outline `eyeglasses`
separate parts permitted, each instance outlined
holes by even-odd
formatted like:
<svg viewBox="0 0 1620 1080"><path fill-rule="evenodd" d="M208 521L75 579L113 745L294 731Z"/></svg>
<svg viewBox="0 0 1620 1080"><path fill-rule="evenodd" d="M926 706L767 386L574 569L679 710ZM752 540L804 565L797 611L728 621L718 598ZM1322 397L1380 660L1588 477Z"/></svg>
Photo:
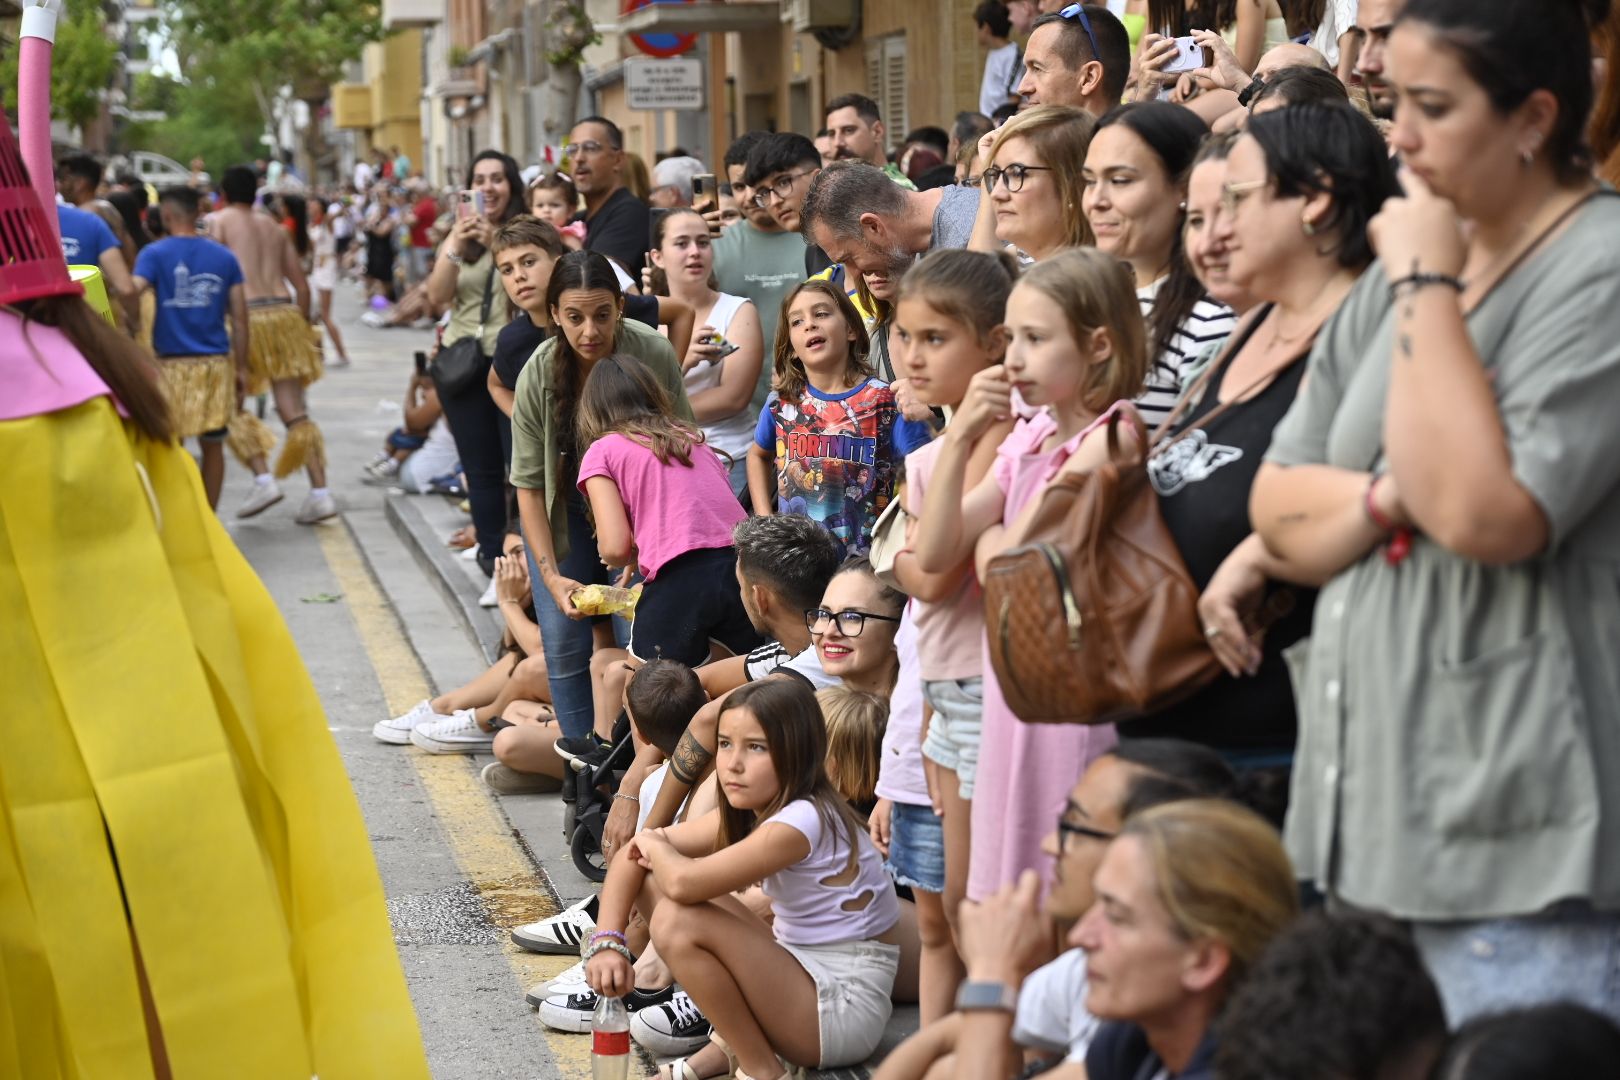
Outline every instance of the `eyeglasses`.
<svg viewBox="0 0 1620 1080"><path fill-rule="evenodd" d="M774 193L778 199L784 200L790 195L797 180L816 171L811 168L795 173L789 173L779 176L773 181L763 182L754 189L753 202L756 207L767 208L770 204L770 195Z"/></svg>
<svg viewBox="0 0 1620 1080"><path fill-rule="evenodd" d="M1088 39L1091 49L1093 58L1101 61L1100 51L1089 19L1082 4L1076 3L1064 8L1058 12L1059 17L1068 20L1078 20Z"/></svg>
<svg viewBox="0 0 1620 1080"><path fill-rule="evenodd" d="M569 143L562 147L563 154L568 157L576 157L582 155L594 156L609 149L618 149L593 140L588 140L580 143Z"/></svg>
<svg viewBox="0 0 1620 1080"><path fill-rule="evenodd" d="M991 166L985 169L980 178L986 192L993 192L998 183L1004 183L1009 193L1016 193L1021 190L1029 173L1039 171L1054 171L1049 167L1028 166L1020 163L1014 163L1005 167Z"/></svg>
<svg viewBox="0 0 1620 1080"><path fill-rule="evenodd" d="M1219 205L1223 214L1232 215L1247 197L1255 192L1264 189L1270 181L1262 180L1224 184Z"/></svg>
<svg viewBox="0 0 1620 1080"><path fill-rule="evenodd" d="M841 634L846 637L853 638L860 636L868 619L897 623L901 622L901 618L856 610L846 610L834 613L824 609L809 609L805 611L806 628L813 634L824 633L827 626L835 620Z"/></svg>
<svg viewBox="0 0 1620 1080"><path fill-rule="evenodd" d="M1060 815L1057 822L1057 829L1060 851L1066 850L1069 836L1076 836L1083 837L1104 842L1110 842L1116 838L1117 834L1073 823L1067 820L1064 816Z"/></svg>

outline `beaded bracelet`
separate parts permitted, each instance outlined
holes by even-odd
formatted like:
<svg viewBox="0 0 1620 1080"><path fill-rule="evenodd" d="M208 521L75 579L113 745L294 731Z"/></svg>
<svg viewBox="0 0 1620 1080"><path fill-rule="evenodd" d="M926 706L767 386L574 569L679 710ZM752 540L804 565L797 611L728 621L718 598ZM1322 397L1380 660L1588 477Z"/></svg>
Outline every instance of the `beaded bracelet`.
<svg viewBox="0 0 1620 1080"><path fill-rule="evenodd" d="M629 962L633 964L636 959L627 946L611 939L605 939L598 941L593 941L585 953L583 958L587 961L599 953L605 951L612 951L621 955Z"/></svg>
<svg viewBox="0 0 1620 1080"><path fill-rule="evenodd" d="M589 940L592 944L599 939L615 939L622 943L627 943L627 939L622 932L610 930L601 930L594 933Z"/></svg>
<svg viewBox="0 0 1620 1080"><path fill-rule="evenodd" d="M1414 290L1433 285L1443 285L1454 290L1461 295L1466 289L1465 283L1458 277L1441 273L1416 272L1392 281L1389 286L1389 295L1392 301L1398 298L1403 290Z"/></svg>

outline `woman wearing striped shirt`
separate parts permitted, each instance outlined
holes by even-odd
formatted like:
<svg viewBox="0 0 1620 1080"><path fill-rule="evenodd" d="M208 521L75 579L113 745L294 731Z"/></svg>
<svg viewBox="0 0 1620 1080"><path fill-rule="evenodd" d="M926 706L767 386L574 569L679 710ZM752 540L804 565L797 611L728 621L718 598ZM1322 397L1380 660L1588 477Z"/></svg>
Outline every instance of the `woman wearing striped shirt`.
<svg viewBox="0 0 1620 1080"><path fill-rule="evenodd" d="M1136 403L1149 427L1156 428L1169 414L1185 384L1187 374L1206 347L1229 336L1236 320L1228 307L1210 298L1193 272L1182 245L1187 176L1206 129L1202 121L1187 109L1166 103L1146 102L1118 106L1099 121L1085 160L1083 206L1099 247L1129 263L1135 273L1138 296L1149 332L1151 361L1146 392Z"/></svg>

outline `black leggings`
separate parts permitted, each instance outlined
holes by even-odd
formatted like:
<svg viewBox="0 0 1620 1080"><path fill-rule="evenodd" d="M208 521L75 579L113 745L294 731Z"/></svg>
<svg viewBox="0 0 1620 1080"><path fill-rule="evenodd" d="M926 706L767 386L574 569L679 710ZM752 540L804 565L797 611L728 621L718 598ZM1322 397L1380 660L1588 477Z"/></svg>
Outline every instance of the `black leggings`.
<svg viewBox="0 0 1620 1080"><path fill-rule="evenodd" d="M502 539L506 525L505 474L506 458L502 443L500 422L503 418L490 395L487 386L489 363L486 359L476 383L457 397L441 397L441 404L455 443L466 480L474 527L481 557L490 560L502 554Z"/></svg>

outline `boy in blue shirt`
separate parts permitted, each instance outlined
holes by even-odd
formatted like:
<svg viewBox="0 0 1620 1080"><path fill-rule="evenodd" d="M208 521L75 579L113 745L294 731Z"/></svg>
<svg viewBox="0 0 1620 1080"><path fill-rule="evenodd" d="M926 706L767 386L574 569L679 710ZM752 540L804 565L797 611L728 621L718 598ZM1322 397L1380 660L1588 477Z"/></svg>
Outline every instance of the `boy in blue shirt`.
<svg viewBox="0 0 1620 1080"><path fill-rule="evenodd" d="M239 406L247 387L249 330L243 271L235 255L227 247L197 234L200 195L190 187L170 187L160 196L160 213L167 235L144 248L137 257L134 280L137 290L153 289L156 300L152 342L159 360L160 378L180 437L199 436L202 452L202 476L210 507L217 507L224 475L224 443L230 418ZM258 473L266 469L262 455L253 465Z"/></svg>
<svg viewBox="0 0 1620 1080"><path fill-rule="evenodd" d="M56 208L65 260L70 265L94 265L100 269L110 296L118 301L123 310L124 328L133 335L139 321L139 292L132 283L128 266L119 241L109 226L96 214L70 206L58 204Z"/></svg>

